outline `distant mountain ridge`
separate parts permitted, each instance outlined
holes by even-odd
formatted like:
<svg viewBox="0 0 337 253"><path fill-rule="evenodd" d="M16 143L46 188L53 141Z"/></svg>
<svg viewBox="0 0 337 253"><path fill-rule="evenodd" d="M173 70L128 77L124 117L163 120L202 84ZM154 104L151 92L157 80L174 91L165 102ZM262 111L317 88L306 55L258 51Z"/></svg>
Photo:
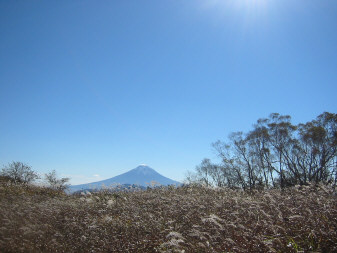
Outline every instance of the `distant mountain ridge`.
<svg viewBox="0 0 337 253"><path fill-rule="evenodd" d="M181 185L181 183L168 178L160 174L150 167L144 164L138 165L138 167L120 175L104 180L96 182L78 185L74 185L69 187L70 192L74 192L89 189L93 189L98 190L104 188L113 187L118 184L125 185L138 185L144 187L151 186L151 182L155 182L161 185L167 186L168 185L173 185L177 186Z"/></svg>

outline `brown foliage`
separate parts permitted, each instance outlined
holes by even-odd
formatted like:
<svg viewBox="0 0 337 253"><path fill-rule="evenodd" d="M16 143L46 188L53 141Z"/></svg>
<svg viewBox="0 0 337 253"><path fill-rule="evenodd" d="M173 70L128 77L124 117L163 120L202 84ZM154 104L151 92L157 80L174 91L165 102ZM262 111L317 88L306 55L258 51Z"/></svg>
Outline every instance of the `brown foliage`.
<svg viewBox="0 0 337 253"><path fill-rule="evenodd" d="M152 189L145 191L110 193L106 192L77 195L67 195L48 189L36 187L12 185L1 182L0 187L0 252L301 252L337 252L337 202L332 190L326 186L311 186L295 187L284 190L273 190L245 192L237 190L191 187Z"/></svg>

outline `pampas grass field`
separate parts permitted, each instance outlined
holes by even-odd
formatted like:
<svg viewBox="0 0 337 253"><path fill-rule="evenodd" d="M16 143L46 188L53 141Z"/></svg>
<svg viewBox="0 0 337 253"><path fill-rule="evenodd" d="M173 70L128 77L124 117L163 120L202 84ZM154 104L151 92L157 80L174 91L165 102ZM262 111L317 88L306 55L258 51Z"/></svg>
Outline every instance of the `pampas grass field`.
<svg viewBox="0 0 337 253"><path fill-rule="evenodd" d="M286 189L282 191L277 189L245 192L240 190L216 189L193 186L175 188L171 187L151 189L140 191L114 193L106 191L73 195L67 195L61 192L35 186L18 185L2 182L0 186L0 252L337 252L337 200L332 188L321 185L300 186Z"/></svg>

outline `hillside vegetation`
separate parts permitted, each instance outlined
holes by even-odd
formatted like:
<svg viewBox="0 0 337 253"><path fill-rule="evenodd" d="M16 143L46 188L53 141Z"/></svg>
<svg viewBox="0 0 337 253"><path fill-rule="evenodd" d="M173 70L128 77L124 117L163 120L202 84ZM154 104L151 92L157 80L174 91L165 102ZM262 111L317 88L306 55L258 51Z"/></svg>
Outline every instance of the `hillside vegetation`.
<svg viewBox="0 0 337 253"><path fill-rule="evenodd" d="M13 184L3 180L0 184L0 252L337 252L337 205L336 196L330 186L318 185L299 186L283 189L245 191L199 187L161 188L142 191L113 193L109 192L90 193L77 195L67 195L60 191L28 185Z"/></svg>

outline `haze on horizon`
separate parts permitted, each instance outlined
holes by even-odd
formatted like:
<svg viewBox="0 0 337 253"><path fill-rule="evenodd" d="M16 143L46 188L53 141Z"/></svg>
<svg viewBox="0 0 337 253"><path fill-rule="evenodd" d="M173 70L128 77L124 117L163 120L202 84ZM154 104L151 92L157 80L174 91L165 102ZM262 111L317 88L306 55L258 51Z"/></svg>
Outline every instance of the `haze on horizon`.
<svg viewBox="0 0 337 253"><path fill-rule="evenodd" d="M215 0L151 1L47 1L43 2L15 1L0 1L0 166L16 161L26 162L41 174L55 169L59 175L71 177L71 184L87 183L114 177L145 163L166 177L182 182L186 170L192 170L205 157L216 158L209 144L219 139L224 139L233 131L246 131L260 118L266 117L273 112L291 115L294 123L310 121L323 112L336 112L337 76L337 2L332 0L321 1L307 0L292 1L260 0Z"/></svg>

